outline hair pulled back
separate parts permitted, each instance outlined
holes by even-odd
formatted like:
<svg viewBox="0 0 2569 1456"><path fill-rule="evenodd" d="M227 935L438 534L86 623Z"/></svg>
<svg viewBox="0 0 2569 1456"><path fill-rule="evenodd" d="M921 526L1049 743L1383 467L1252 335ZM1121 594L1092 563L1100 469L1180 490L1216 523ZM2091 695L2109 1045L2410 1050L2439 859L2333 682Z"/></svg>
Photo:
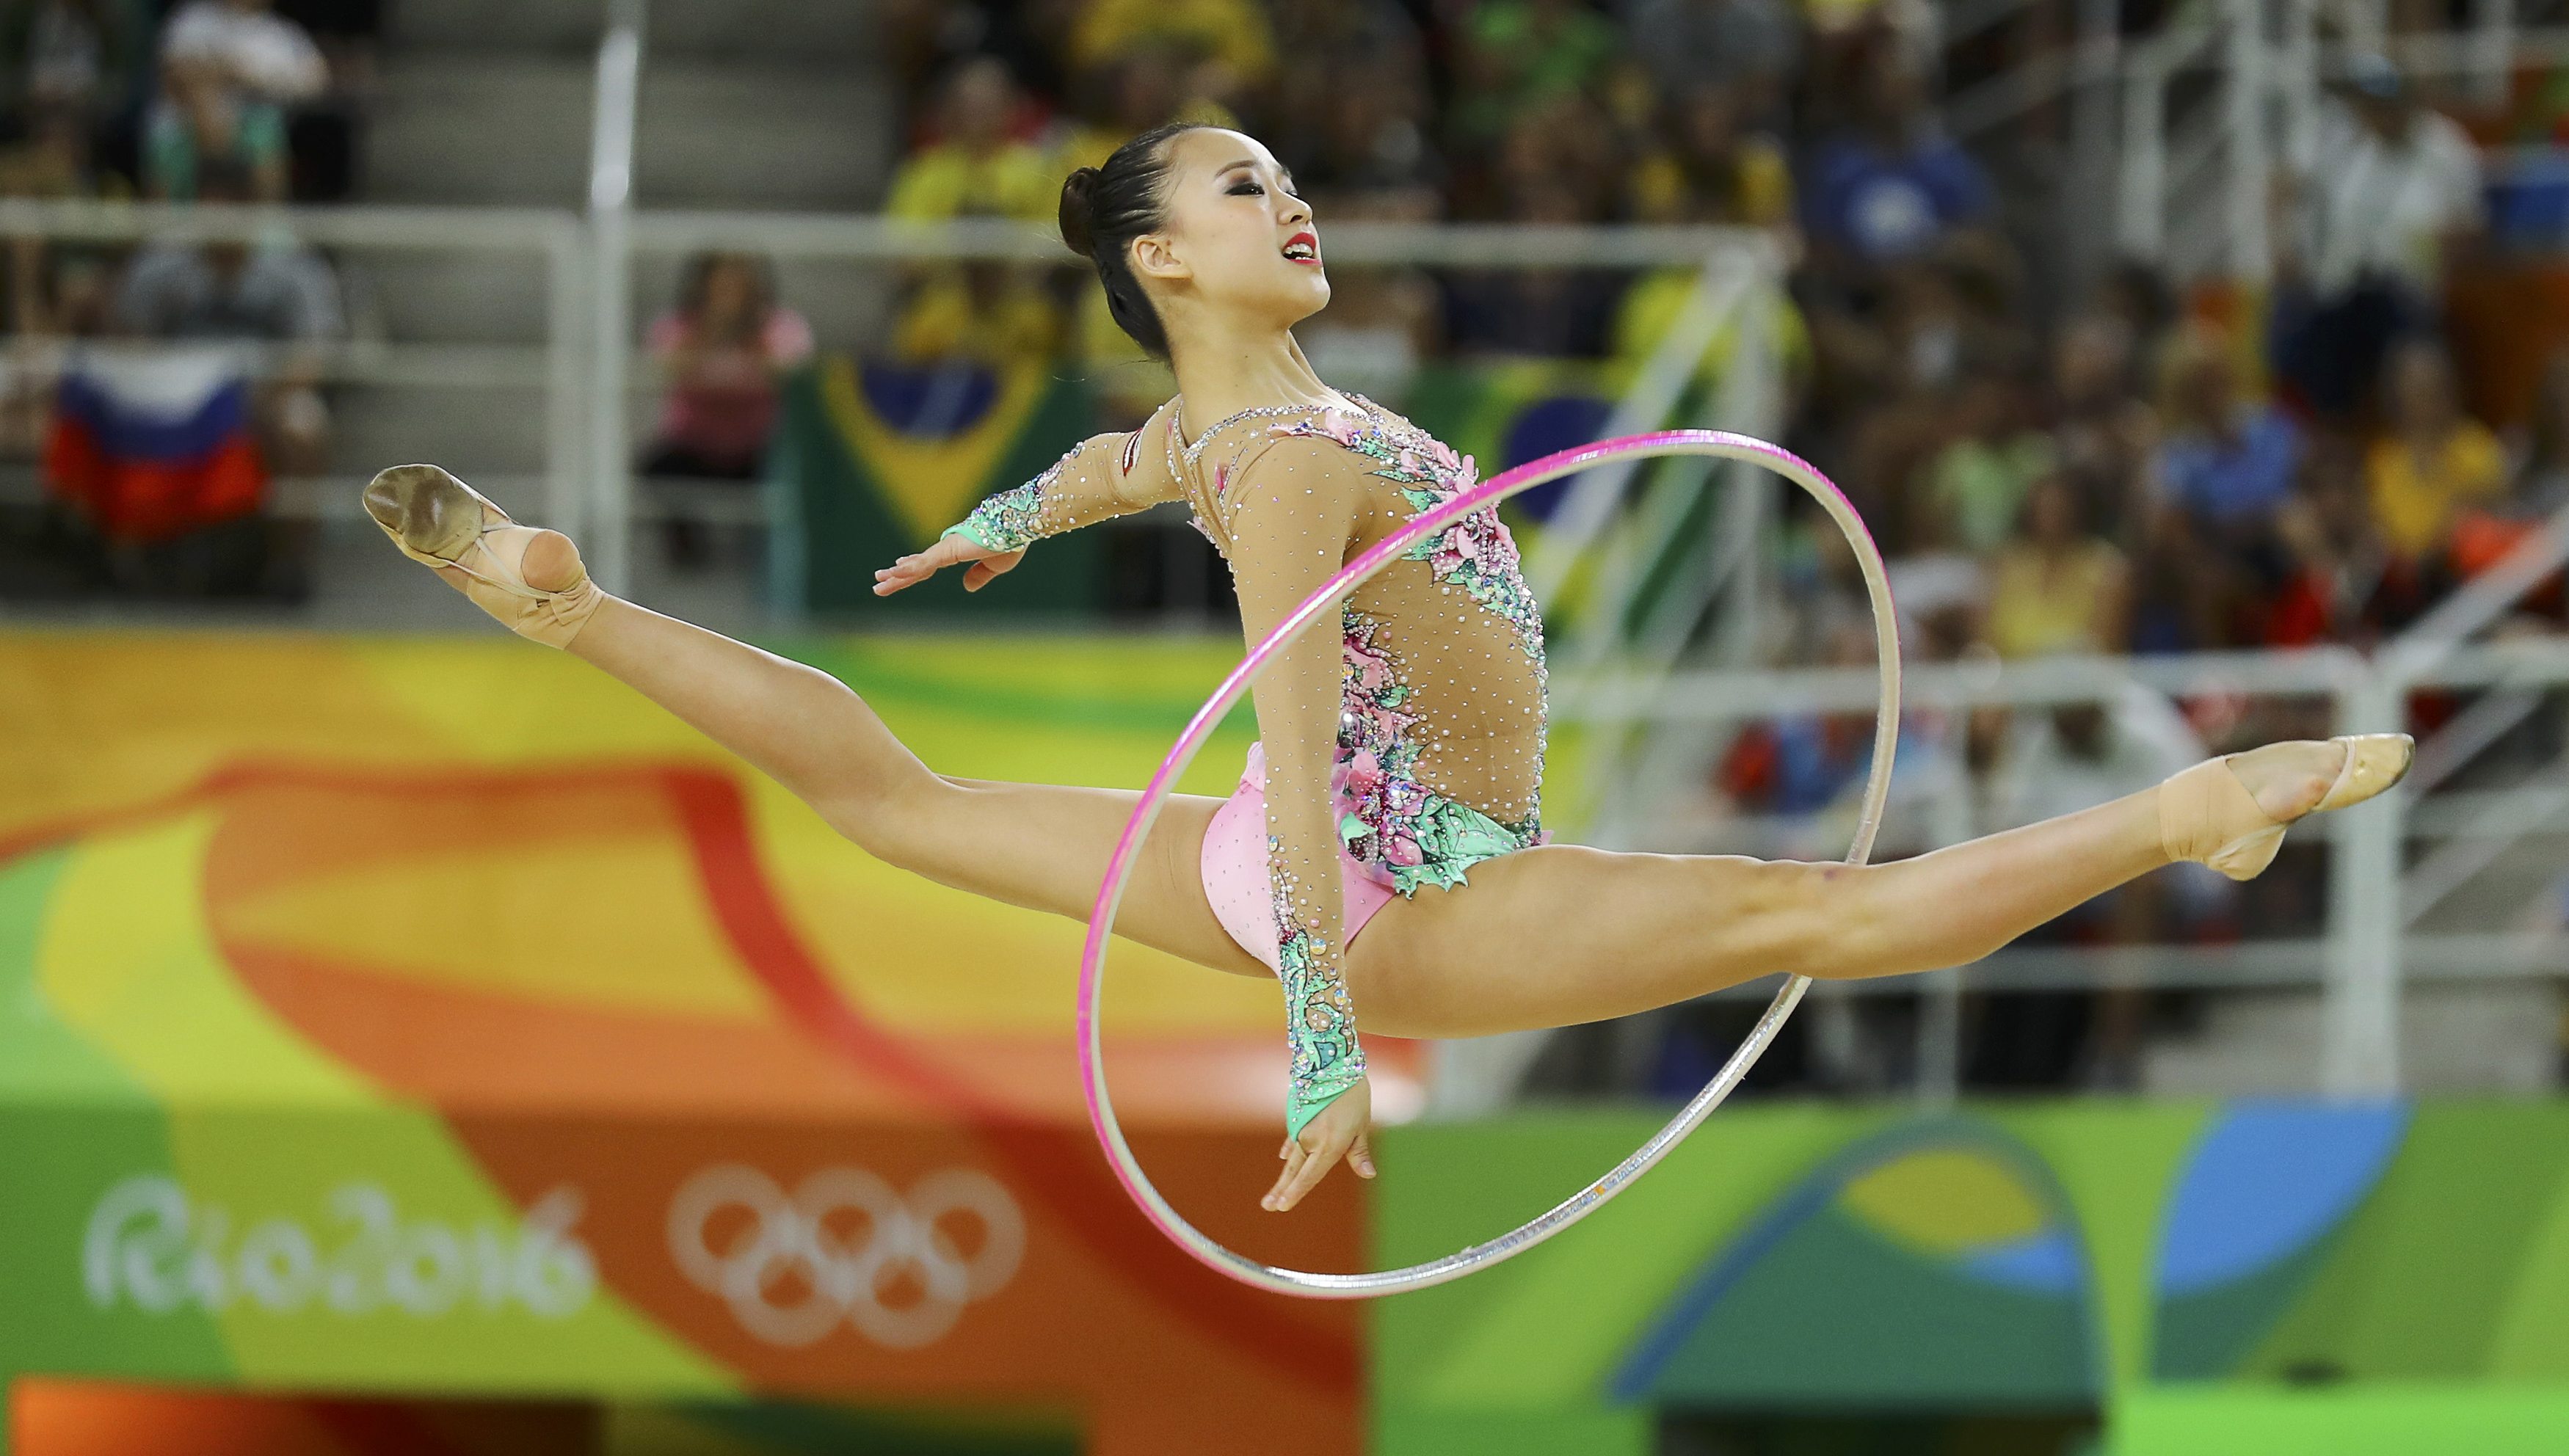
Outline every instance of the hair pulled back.
<svg viewBox="0 0 2569 1456"><path fill-rule="evenodd" d="M1169 166L1167 143L1176 135L1203 125L1178 121L1144 132L1118 147L1101 168L1083 167L1075 170L1063 183L1058 218L1062 238L1073 251L1088 256L1097 270L1113 320L1152 357L1166 361L1170 353L1165 328L1130 267L1129 244L1134 238L1162 227L1166 221L1165 181Z"/></svg>

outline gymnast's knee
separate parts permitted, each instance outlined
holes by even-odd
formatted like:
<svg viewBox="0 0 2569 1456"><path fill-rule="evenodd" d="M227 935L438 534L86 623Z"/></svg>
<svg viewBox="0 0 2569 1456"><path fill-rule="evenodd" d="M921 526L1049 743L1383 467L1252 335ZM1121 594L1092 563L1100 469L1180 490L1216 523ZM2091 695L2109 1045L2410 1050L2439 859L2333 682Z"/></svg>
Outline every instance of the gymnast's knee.
<svg viewBox="0 0 2569 1456"><path fill-rule="evenodd" d="M1817 979L1859 979L1912 973L1974 961L2004 945L2008 937L1993 939L1984 933L1969 906L1917 903L1916 882L1901 882L1909 868L1899 863L1858 865L1824 862L1804 865L1814 907L1811 923L1799 942L1808 952L1798 971Z"/></svg>
<svg viewBox="0 0 2569 1456"><path fill-rule="evenodd" d="M1757 910L1768 920L1769 928L1762 937L1771 969L1823 979L1851 978L1874 974L1882 939L1872 883L1879 867L1787 860L1760 862L1754 890Z"/></svg>
<svg viewBox="0 0 2569 1456"><path fill-rule="evenodd" d="M912 868L923 849L922 834L951 798L966 791L961 786L918 766L912 772L905 766L836 789L826 800L815 800L813 806L835 831L873 857L900 868Z"/></svg>

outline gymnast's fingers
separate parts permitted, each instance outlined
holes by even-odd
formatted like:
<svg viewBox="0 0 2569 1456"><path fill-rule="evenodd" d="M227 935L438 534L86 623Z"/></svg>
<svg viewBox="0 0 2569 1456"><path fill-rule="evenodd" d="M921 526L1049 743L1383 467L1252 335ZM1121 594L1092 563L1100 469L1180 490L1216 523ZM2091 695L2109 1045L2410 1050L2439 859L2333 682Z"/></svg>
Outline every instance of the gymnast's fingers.
<svg viewBox="0 0 2569 1456"><path fill-rule="evenodd" d="M1354 1139L1347 1157L1348 1166L1359 1176L1370 1179L1376 1176L1376 1169L1373 1163L1369 1147L1369 1135L1360 1132Z"/></svg>
<svg viewBox="0 0 2569 1456"><path fill-rule="evenodd" d="M1351 1134L1332 1131L1324 1134L1319 1146L1299 1161L1286 1183L1277 1206L1278 1211L1287 1211L1296 1205L1344 1155L1351 1140Z"/></svg>
<svg viewBox="0 0 2569 1456"><path fill-rule="evenodd" d="M887 595L916 583L933 572L933 566L921 566L917 556L904 556L891 565L876 569L873 590L877 595Z"/></svg>
<svg viewBox="0 0 2569 1456"><path fill-rule="evenodd" d="M966 591L975 591L999 574L1010 569L1022 559L1024 552L1020 550L989 556L972 562L965 571L963 582Z"/></svg>
<svg viewBox="0 0 2569 1456"><path fill-rule="evenodd" d="M875 591L879 594L888 594L926 578L947 565L984 556L988 553L963 537L945 535L921 550L899 557L892 565L877 569Z"/></svg>
<svg viewBox="0 0 2569 1456"><path fill-rule="evenodd" d="M1283 1196L1307 1158L1307 1154L1298 1142L1287 1142L1285 1156L1285 1164L1276 1184L1262 1200L1262 1206L1272 1211L1281 1211L1284 1207Z"/></svg>
<svg viewBox="0 0 2569 1456"><path fill-rule="evenodd" d="M877 568L874 589L878 595L889 594L925 579L943 563L929 560L925 553L915 553L898 558L891 566Z"/></svg>

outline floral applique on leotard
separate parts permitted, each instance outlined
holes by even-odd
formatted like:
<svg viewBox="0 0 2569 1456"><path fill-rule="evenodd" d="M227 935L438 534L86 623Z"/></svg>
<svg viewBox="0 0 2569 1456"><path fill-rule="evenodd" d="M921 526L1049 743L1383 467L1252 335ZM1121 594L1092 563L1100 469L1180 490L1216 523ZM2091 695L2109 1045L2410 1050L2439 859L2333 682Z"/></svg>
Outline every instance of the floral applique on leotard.
<svg viewBox="0 0 2569 1456"><path fill-rule="evenodd" d="M1423 747L1411 730L1418 718L1402 710L1413 691L1397 659L1374 641L1382 625L1350 603L1341 610L1345 669L1339 739L1341 761L1332 783L1342 842L1371 878L1409 896L1422 884L1449 887L1464 884L1472 863L1547 841L1540 822L1540 766L1527 815L1509 824L1419 784L1414 772ZM1511 624L1540 684L1546 678L1542 619L1521 572L1519 551L1493 507L1482 507L1404 549L1403 558L1426 562L1438 583L1458 588ZM1333 411L1269 427L1271 435L1324 438L1381 464L1369 474L1394 482L1412 517L1441 505L1477 482L1472 460L1420 431L1407 441L1393 438L1383 425Z"/></svg>
<svg viewBox="0 0 2569 1456"><path fill-rule="evenodd" d="M1414 776L1423 745L1412 730L1417 718L1400 710L1412 693L1395 660L1374 644L1381 623L1349 607L1343 614L1346 673L1339 739L1340 761L1331 790L1343 844L1371 878L1409 897L1423 884L1445 888L1467 883L1467 870L1479 861L1546 842L1538 807L1513 825L1428 789Z"/></svg>

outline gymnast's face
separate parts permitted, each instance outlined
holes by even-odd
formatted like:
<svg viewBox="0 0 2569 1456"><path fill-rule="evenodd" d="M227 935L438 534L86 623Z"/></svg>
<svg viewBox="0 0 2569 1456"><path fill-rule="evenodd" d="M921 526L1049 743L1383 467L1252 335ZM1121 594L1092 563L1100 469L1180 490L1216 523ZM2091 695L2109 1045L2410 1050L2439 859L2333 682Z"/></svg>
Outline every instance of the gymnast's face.
<svg viewBox="0 0 2569 1456"><path fill-rule="evenodd" d="M1220 336L1244 325L1286 328L1324 307L1331 293L1319 260L1319 241L1311 209L1293 192L1291 179L1265 146L1239 131L1197 127L1169 140L1164 226L1134 241L1134 272L1152 294L1173 340L1209 330Z"/></svg>

